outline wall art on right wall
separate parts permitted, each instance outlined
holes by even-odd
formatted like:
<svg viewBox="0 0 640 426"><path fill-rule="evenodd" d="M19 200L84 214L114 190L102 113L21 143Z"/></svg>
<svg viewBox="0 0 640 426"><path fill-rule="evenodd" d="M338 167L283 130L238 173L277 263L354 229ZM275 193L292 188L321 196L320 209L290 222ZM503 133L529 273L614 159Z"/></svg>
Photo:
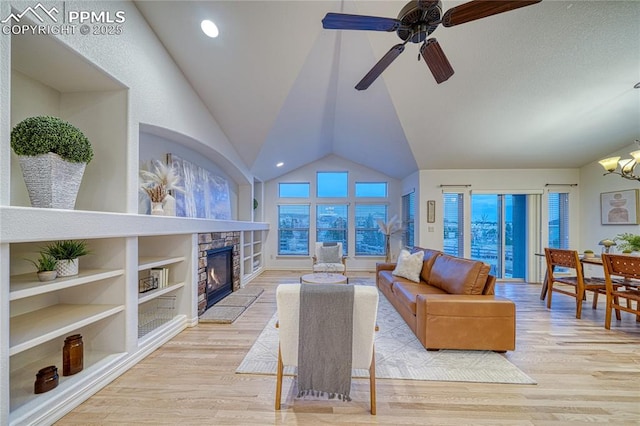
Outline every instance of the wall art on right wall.
<svg viewBox="0 0 640 426"><path fill-rule="evenodd" d="M626 190L600 193L601 209L601 224L606 225L636 225L640 216L638 211L639 205L639 189Z"/></svg>

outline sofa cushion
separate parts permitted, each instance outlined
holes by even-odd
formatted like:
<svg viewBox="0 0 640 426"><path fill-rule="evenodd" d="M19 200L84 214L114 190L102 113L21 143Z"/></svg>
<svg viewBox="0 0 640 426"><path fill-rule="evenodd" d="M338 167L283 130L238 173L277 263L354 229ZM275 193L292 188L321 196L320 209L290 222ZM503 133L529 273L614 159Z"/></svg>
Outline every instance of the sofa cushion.
<svg viewBox="0 0 640 426"><path fill-rule="evenodd" d="M420 275L423 265L424 252L419 251L412 254L403 249L400 253L396 267L393 272L393 275L406 278L415 282L420 282Z"/></svg>
<svg viewBox="0 0 640 426"><path fill-rule="evenodd" d="M393 284L393 281L397 278L392 275L392 270L382 270L378 272L377 282L377 286L382 289L385 289L390 292Z"/></svg>
<svg viewBox="0 0 640 426"><path fill-rule="evenodd" d="M416 302L418 294L446 294L444 291L435 287L427 285L423 283L416 283L398 278L393 284L393 293L397 300L411 311L415 316L416 312Z"/></svg>
<svg viewBox="0 0 640 426"><path fill-rule="evenodd" d="M434 263L437 257L443 253L440 251L429 249L422 249L424 252L424 257L423 266L421 270L420 276L421 280L427 283L429 282L430 274Z"/></svg>
<svg viewBox="0 0 640 426"><path fill-rule="evenodd" d="M482 294L490 271L490 266L479 261L455 257L444 254L436 257L436 258L429 277L429 284L439 288L450 294L469 294L478 295Z"/></svg>
<svg viewBox="0 0 640 426"><path fill-rule="evenodd" d="M322 246L318 247L317 258L319 263L341 263L340 257L341 253L340 252L340 246L336 245L329 246Z"/></svg>

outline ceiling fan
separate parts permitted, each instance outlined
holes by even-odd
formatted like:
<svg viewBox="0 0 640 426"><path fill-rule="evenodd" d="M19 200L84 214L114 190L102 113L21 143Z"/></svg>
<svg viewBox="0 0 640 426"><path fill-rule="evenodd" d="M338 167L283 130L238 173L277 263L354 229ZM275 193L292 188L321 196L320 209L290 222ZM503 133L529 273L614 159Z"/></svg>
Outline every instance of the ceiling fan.
<svg viewBox="0 0 640 426"><path fill-rule="evenodd" d="M490 0L474 0L449 9L443 15L441 0L412 0L402 8L397 18L392 18L336 13L327 13L322 22L324 29L383 31L390 32L395 31L403 42L395 45L382 57L355 87L358 91L367 89L390 64L403 52L408 42L421 43L420 52L438 84L447 80L455 73L438 42L435 38L426 39L440 24L446 27L454 26L538 3L543 0L506 0L502 1Z"/></svg>

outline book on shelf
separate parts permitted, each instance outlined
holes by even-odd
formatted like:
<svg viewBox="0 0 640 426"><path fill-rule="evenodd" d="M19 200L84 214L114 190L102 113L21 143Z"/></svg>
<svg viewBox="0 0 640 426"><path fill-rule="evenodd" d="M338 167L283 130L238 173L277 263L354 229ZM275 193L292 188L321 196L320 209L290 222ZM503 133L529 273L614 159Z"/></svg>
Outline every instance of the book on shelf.
<svg viewBox="0 0 640 426"><path fill-rule="evenodd" d="M151 268L150 271L150 275L156 279L158 284L158 288L166 288L169 284L169 268Z"/></svg>

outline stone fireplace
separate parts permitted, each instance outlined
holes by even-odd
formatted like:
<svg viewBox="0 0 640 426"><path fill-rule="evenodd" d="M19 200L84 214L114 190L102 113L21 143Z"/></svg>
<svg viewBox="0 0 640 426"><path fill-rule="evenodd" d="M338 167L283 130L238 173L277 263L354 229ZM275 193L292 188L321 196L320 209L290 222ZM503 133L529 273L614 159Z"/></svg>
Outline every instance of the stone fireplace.
<svg viewBox="0 0 640 426"><path fill-rule="evenodd" d="M207 261L206 270L207 280L205 288L206 298L207 302L206 309L208 309L216 303L233 292L232 271L233 266L232 251L232 247L229 246L207 251Z"/></svg>
<svg viewBox="0 0 640 426"><path fill-rule="evenodd" d="M206 292L209 284L209 290L212 290L211 282L208 278L208 254L212 253L224 252L224 248L230 248L231 260L230 292L237 291L240 287L240 255L239 251L240 237L240 231L234 232L222 232L202 233L198 235L199 252L198 275L198 315L200 315L221 298L229 293L222 290L215 292Z"/></svg>

